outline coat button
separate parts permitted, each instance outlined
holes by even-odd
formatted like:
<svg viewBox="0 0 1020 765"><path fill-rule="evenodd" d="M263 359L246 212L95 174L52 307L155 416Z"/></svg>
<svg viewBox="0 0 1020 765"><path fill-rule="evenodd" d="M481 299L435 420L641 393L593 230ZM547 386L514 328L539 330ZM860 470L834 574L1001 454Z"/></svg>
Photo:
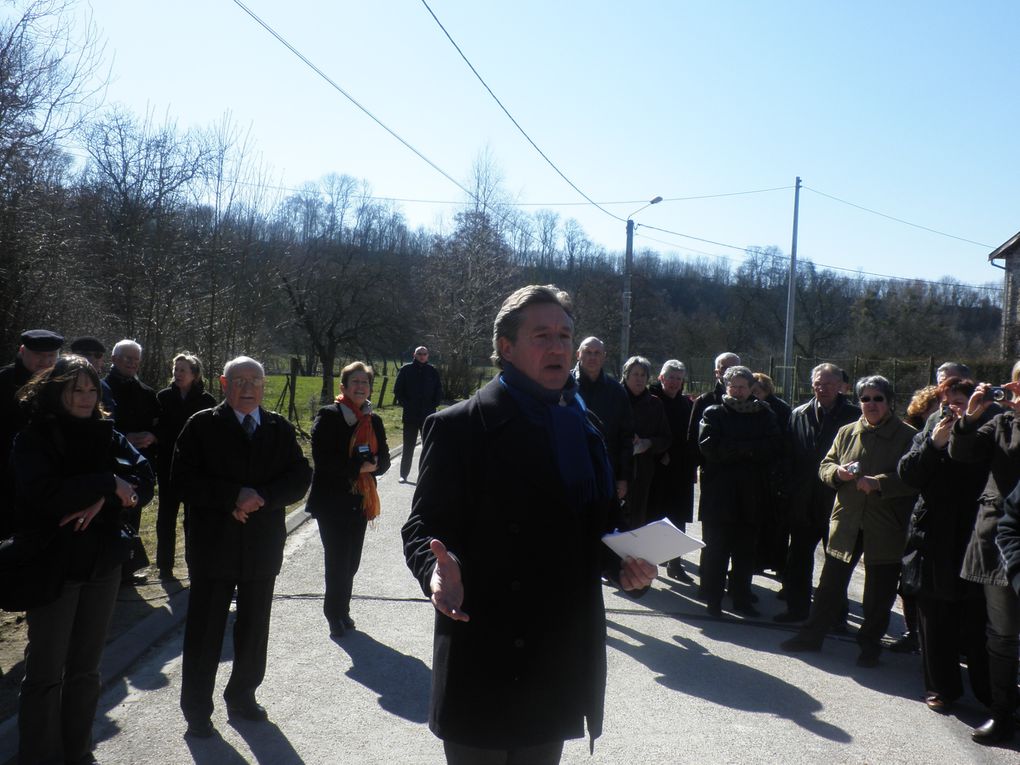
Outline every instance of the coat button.
<svg viewBox="0 0 1020 765"><path fill-rule="evenodd" d="M514 647L519 649L524 647L525 642L523 638L518 638L514 640Z"/></svg>

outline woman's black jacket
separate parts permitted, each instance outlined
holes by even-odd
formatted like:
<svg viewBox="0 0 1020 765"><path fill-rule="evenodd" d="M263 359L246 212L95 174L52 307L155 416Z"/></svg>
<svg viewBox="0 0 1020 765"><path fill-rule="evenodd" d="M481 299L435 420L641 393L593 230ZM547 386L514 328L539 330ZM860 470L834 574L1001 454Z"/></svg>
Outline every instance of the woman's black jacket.
<svg viewBox="0 0 1020 765"><path fill-rule="evenodd" d="M16 519L18 532L28 534L48 534L56 532L64 551L65 577L84 581L121 563L126 549L120 542L122 504L116 493L115 474L135 485L139 509L153 499L154 481L149 463L114 429L112 420L77 418L60 415L34 420L15 440L11 459L16 478ZM84 509L101 499L105 500L102 507L85 530L77 531L73 522L59 527L60 520L68 514Z"/></svg>
<svg viewBox="0 0 1020 765"><path fill-rule="evenodd" d="M346 423L338 403L320 409L313 425L311 437L314 470L310 492L305 509L313 515L340 510L361 511L362 496L352 492L353 485L358 477L364 460L349 455L349 444L354 428ZM378 464L377 470L371 474L375 479L384 474L390 466L390 459L384 426L379 416L372 413L372 425L378 445L378 452L375 456Z"/></svg>

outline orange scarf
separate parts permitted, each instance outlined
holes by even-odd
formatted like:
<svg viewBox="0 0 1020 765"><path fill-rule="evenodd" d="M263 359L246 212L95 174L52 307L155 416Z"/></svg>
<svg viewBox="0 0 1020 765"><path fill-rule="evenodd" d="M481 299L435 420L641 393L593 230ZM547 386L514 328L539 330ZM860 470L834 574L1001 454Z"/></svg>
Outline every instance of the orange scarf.
<svg viewBox="0 0 1020 765"><path fill-rule="evenodd" d="M336 403L351 412L357 420L348 447L348 457L353 456L358 445L367 444L374 456L378 451L378 442L372 424L371 408L367 401L364 411L358 410L352 402L341 394L336 397ZM381 508L374 475L368 472L361 472L353 483L350 493L362 496L363 511L367 520L371 521L378 517Z"/></svg>

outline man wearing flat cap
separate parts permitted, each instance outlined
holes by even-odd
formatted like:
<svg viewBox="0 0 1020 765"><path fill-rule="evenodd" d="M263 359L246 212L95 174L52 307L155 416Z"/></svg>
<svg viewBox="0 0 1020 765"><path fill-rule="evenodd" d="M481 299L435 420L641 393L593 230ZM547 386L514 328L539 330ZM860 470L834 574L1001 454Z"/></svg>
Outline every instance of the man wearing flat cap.
<svg viewBox="0 0 1020 765"><path fill-rule="evenodd" d="M100 377L102 405L103 409L111 416L114 416L115 403L111 388L104 378L104 362L106 347L99 339L91 336L84 336L76 339L70 344L70 351L87 359Z"/></svg>
<svg viewBox="0 0 1020 765"><path fill-rule="evenodd" d="M16 398L17 392L37 373L45 370L55 365L64 337L44 328L24 331L20 338L21 343L14 362L0 369L0 538L5 538L11 531L11 517L9 499L11 484L8 479L8 465L13 438L27 423Z"/></svg>

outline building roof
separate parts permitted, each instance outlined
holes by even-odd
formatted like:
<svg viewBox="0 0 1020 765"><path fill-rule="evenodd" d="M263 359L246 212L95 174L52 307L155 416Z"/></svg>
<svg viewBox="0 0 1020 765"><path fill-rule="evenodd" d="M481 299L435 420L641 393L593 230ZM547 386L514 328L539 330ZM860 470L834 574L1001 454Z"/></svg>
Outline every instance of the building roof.
<svg viewBox="0 0 1020 765"><path fill-rule="evenodd" d="M994 250L988 256L988 260L991 261L998 259L1006 259L1020 252L1020 231L1012 237Z"/></svg>

